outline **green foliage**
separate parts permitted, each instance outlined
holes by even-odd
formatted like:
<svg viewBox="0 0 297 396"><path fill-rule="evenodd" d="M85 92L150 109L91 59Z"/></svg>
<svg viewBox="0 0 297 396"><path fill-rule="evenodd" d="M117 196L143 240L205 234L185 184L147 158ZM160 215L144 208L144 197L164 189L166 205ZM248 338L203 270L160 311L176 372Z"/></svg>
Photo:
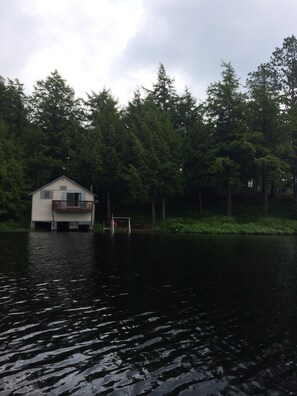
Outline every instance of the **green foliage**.
<svg viewBox="0 0 297 396"><path fill-rule="evenodd" d="M261 218L254 222L238 222L233 218L221 216L214 216L201 219L199 221L178 219L179 218L168 220L160 226L156 227L156 231L162 232L185 233L212 234L240 234L263 235L290 235L297 234L297 221L295 220L273 218L271 217Z"/></svg>
<svg viewBox="0 0 297 396"><path fill-rule="evenodd" d="M216 157L213 162L209 169L209 173L216 175L215 184L223 187L227 185L235 188L240 186L240 182L239 175L240 175L239 171L240 165L228 157Z"/></svg>
<svg viewBox="0 0 297 396"><path fill-rule="evenodd" d="M109 90L104 88L101 92L88 94L87 100L76 99L74 91L56 70L44 80L37 81L31 96L26 96L21 83L0 77L0 221L21 218L28 209L28 193L64 173L86 187L92 185L101 205L105 196L108 215L110 219L112 203L151 203L153 223L160 214L164 221L168 201L178 198L184 199L190 196L199 202L199 214L203 215L203 198L211 191L214 199L220 196L227 197L227 208L228 220L210 221L211 226L202 222L189 224L176 220L173 228L187 232L192 228L199 232L260 232L274 232L274 226L270 224L244 221L232 223L229 217L237 213L236 207L231 211L235 194L241 194L247 187L247 181L253 181L253 192L264 197L263 214L267 216L270 197L285 191L297 198L297 42L295 36L286 37L281 48L276 48L269 63L263 63L249 75L245 94L232 64L223 62L220 80L209 85L206 100L199 105L187 87L180 95L176 90L174 80L168 74L163 64L159 65L156 81L151 90L145 89L137 90L126 108L122 108ZM295 224L277 224L278 232L291 232ZM223 208L217 204L217 214Z"/></svg>
<svg viewBox="0 0 297 396"><path fill-rule="evenodd" d="M272 55L271 59L271 63L275 70L277 74L278 81L283 104L289 109L291 109L296 105L297 101L297 39L293 34L292 36L285 38L283 42L283 46L280 48L276 48Z"/></svg>
<svg viewBox="0 0 297 396"><path fill-rule="evenodd" d="M168 75L164 66L161 62L158 69L157 78L157 82L153 85L153 89L151 90L146 89L147 96L152 99L157 108L161 111L167 113L173 126L177 121L177 97L176 90L174 84L174 79Z"/></svg>
<svg viewBox="0 0 297 396"><path fill-rule="evenodd" d="M177 195L181 189L181 141L177 132L173 127L168 114L157 106L153 97L154 93L151 93L141 100L137 92L133 101L129 104L126 115L127 125L126 135L129 139L124 160L125 165L123 175L124 180L128 183L129 190L133 200L145 202L155 198L160 199L166 197L172 197Z"/></svg>
<svg viewBox="0 0 297 396"><path fill-rule="evenodd" d="M26 181L25 166L25 157L22 144L23 134L25 133L26 125L24 121L26 113L24 107L24 96L21 85L16 81L15 83L11 81L6 82L4 79L0 79L0 220L15 219L19 218L26 210L25 196L28 191L28 186Z"/></svg>
<svg viewBox="0 0 297 396"><path fill-rule="evenodd" d="M26 142L26 152L28 159L28 172L35 188L65 173L70 173L69 165L73 148L73 143L80 128L80 120L81 116L80 101L75 99L73 90L60 75L56 70L44 80L37 81L32 94L29 100L29 120L32 126Z"/></svg>
<svg viewBox="0 0 297 396"><path fill-rule="evenodd" d="M252 168L256 151L254 143L253 135L249 132L247 122L247 111L246 96L239 90L240 86L239 81L231 64L222 62L222 80L210 85L207 92L206 114L212 130L214 142L213 147L212 162L209 167L209 172L212 177L212 184L219 188L228 190L228 215L231 215L231 188L238 188L251 177Z"/></svg>
<svg viewBox="0 0 297 396"><path fill-rule="evenodd" d="M0 222L0 232L24 232L29 230L29 223L27 223L22 221L6 220L8 221L4 221Z"/></svg>
<svg viewBox="0 0 297 396"><path fill-rule="evenodd" d="M271 57L271 64L277 76L279 86L277 92L279 99L280 111L281 109L279 120L282 133L282 145L286 146L281 150L289 155L284 157L290 165L293 182L294 199L297 203L297 106L296 108L297 100L297 38L293 35L284 39L282 48L276 48Z"/></svg>
<svg viewBox="0 0 297 396"><path fill-rule="evenodd" d="M0 172L0 181L1 185L0 190L0 219L16 218L21 215L25 208L24 196L27 190L24 174L22 160L19 160L17 147L10 140L3 140L3 134L0 138L0 143L1 147L0 152L0 161L1 165ZM0 125L0 134L2 129Z"/></svg>
<svg viewBox="0 0 297 396"><path fill-rule="evenodd" d="M94 176L95 189L100 188L105 191L116 190L118 181L122 170L121 153L123 124L122 126L121 114L118 108L118 103L113 97L109 90L104 89L98 94L92 92L85 104L87 109L87 118L88 122L87 131L89 135L88 142L86 149L85 156L89 158L89 161L96 160L96 165L94 171L90 173ZM88 154L88 150L93 151L94 155ZM96 146L94 151L94 141Z"/></svg>

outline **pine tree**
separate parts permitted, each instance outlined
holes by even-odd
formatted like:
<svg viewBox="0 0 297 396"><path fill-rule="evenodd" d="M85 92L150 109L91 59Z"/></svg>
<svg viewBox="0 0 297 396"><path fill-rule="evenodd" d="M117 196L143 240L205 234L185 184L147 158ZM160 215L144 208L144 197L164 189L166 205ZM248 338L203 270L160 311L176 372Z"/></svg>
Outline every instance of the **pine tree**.
<svg viewBox="0 0 297 396"><path fill-rule="evenodd" d="M231 64L223 62L222 67L222 80L210 85L207 91L207 115L209 124L214 141L214 151L212 155L214 159L209 169L209 171L213 178L213 182L216 187L227 191L227 215L232 216L232 189L239 189L247 177L246 172L253 161L256 150L252 142L252 136L250 136L247 125L247 116L246 97L240 90L240 83Z"/></svg>
<svg viewBox="0 0 297 396"><path fill-rule="evenodd" d="M112 210L111 205L111 195L119 192L119 187L121 179L122 165L121 154L123 138L123 126L122 117L117 100L115 100L109 90L104 89L98 94L93 92L89 95L86 104L88 111L89 128L92 135L97 135L98 142L99 152L95 153L99 171L100 167L100 176L98 179L98 184L100 181L100 187L97 184L96 189L100 188L106 195L107 215L107 221L110 222Z"/></svg>
<svg viewBox="0 0 297 396"><path fill-rule="evenodd" d="M292 182L295 202L297 202L297 41L296 37L293 35L284 39L282 48L276 48L271 57L271 63L277 75L279 84L278 93L280 98L281 110L280 116L282 136L284 141L290 141L293 155L291 155L290 164L292 175Z"/></svg>
<svg viewBox="0 0 297 396"><path fill-rule="evenodd" d="M200 216L203 216L202 190L209 185L209 175L208 170L211 160L210 158L212 138L209 129L204 121L205 110L203 105L198 105L196 100L186 86L184 93L177 98L177 120L176 127L181 137L182 145L182 166L185 189L187 193L198 195Z"/></svg>
<svg viewBox="0 0 297 396"><path fill-rule="evenodd" d="M24 136L27 130L26 111L25 106L26 98L24 93L22 84L17 80L14 81L0 77L0 172L0 220L15 219L20 220L27 209L27 195L29 191L29 187L25 172L26 166L26 159L23 144Z"/></svg>
<svg viewBox="0 0 297 396"><path fill-rule="evenodd" d="M59 176L64 173L68 173L69 162L72 144L80 128L80 111L79 101L75 99L74 91L59 74L56 70L44 80L37 81L32 95L29 102L31 129L31 152L29 153L30 159L29 172L36 186L42 185L50 180Z"/></svg>
<svg viewBox="0 0 297 396"><path fill-rule="evenodd" d="M180 169L181 163L180 140L178 135L172 126L167 113L159 109L150 95L143 99L139 98L137 92L134 99L129 105L127 111L127 126L129 134L132 138L132 147L127 158L126 166L129 183L134 182L133 196L137 196L144 201L150 200L152 209L152 224L156 225L156 209L155 205L156 201L161 199L162 203L162 219L164 220L166 216L165 208L166 206L166 198L175 196L180 191L181 183L181 173ZM136 188L136 181L139 188Z"/></svg>
<svg viewBox="0 0 297 396"><path fill-rule="evenodd" d="M178 118L178 113L177 106L178 96L176 91L174 78L173 78L168 75L164 65L160 62L157 74L157 81L153 85L152 90L144 89L148 98L150 97L153 102L156 106L158 110L165 112L168 116L170 120L173 127L176 128L179 121Z"/></svg>
<svg viewBox="0 0 297 396"><path fill-rule="evenodd" d="M277 77L275 71L270 64L261 64L255 72L249 74L247 82L250 97L249 108L250 129L261 133L258 145L257 161L254 163L260 167L260 176L262 180L262 187L264 198L264 203L263 212L264 216L268 216L269 185L272 189L276 184L280 184L287 166L282 157L286 156L290 153L290 148L286 140L281 139L279 124L280 106L277 87L278 87Z"/></svg>

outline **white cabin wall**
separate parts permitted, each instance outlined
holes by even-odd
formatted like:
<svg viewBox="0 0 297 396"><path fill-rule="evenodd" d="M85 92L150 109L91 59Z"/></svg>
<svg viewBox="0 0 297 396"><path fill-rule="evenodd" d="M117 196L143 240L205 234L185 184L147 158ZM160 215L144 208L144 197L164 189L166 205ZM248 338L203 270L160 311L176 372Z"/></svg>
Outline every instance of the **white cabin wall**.
<svg viewBox="0 0 297 396"><path fill-rule="evenodd" d="M53 221L52 206L52 200L61 200L65 199L65 193L70 192L78 193L82 193L83 200L90 201L94 201L94 195L87 191L81 188L70 180L66 178L61 178L52 183L50 183L43 188L33 193L32 198L32 222L49 222ZM54 212L54 221L84 221L89 222L93 219L94 213L88 212L90 213L60 213ZM43 190L53 191L53 199L41 199L40 195ZM61 185L62 186L66 187L66 190L60 190Z"/></svg>

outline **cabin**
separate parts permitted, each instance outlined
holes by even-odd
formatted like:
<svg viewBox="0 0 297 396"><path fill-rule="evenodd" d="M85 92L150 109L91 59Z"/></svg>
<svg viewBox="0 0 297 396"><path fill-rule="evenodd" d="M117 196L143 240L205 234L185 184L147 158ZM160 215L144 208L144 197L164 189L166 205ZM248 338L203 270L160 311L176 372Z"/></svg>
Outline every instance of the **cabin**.
<svg viewBox="0 0 297 396"><path fill-rule="evenodd" d="M65 231L72 230L85 231L93 229L95 213L95 196L94 194L66 176L62 176L31 193L32 197L31 228L35 230L44 230Z"/></svg>

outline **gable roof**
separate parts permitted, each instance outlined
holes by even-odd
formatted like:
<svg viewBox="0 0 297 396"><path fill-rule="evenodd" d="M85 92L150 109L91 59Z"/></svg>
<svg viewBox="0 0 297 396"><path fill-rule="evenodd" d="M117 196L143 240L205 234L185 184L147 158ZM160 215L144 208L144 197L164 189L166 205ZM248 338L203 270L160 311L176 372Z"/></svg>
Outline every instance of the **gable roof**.
<svg viewBox="0 0 297 396"><path fill-rule="evenodd" d="M74 184L81 189L95 196L95 194L91 191L83 187L76 182L71 179L68 177L64 175L62 175L56 179L37 189L29 194L30 195L32 195L37 192L41 190L63 178L66 179Z"/></svg>

